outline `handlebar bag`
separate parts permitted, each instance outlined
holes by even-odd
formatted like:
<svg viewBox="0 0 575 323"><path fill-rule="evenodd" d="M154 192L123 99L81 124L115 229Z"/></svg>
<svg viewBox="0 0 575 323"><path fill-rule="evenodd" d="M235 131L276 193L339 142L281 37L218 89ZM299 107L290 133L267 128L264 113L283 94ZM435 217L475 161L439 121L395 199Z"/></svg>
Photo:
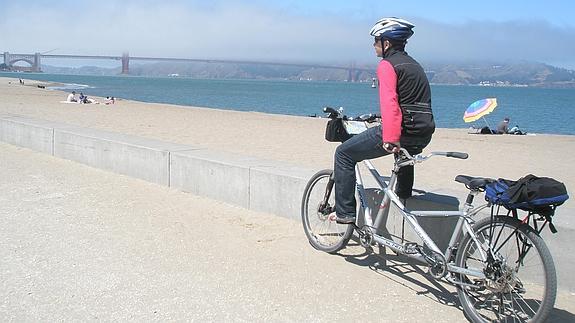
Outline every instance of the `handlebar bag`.
<svg viewBox="0 0 575 323"><path fill-rule="evenodd" d="M346 131L345 127L341 118L337 118L329 120L326 126L325 139L331 142L343 142L349 139L352 136Z"/></svg>

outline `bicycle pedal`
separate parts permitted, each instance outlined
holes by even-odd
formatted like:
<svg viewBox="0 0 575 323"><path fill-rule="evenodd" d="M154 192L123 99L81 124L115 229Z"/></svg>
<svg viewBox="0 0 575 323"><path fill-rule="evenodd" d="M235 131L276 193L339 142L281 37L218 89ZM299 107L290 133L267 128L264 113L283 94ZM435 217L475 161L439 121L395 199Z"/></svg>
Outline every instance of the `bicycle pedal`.
<svg viewBox="0 0 575 323"><path fill-rule="evenodd" d="M419 253L419 249L417 243L406 243L404 246L404 253L407 254L417 254Z"/></svg>

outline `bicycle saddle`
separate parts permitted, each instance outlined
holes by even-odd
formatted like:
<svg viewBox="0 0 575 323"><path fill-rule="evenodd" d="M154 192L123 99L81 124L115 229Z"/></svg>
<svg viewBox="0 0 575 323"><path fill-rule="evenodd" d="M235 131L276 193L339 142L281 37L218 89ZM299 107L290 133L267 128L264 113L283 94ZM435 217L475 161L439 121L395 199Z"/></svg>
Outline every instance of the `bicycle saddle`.
<svg viewBox="0 0 575 323"><path fill-rule="evenodd" d="M467 188L474 190L483 189L485 189L485 186L490 183L495 181L496 180L490 178L476 177L465 175L458 175L455 177L455 181L458 182L465 184Z"/></svg>

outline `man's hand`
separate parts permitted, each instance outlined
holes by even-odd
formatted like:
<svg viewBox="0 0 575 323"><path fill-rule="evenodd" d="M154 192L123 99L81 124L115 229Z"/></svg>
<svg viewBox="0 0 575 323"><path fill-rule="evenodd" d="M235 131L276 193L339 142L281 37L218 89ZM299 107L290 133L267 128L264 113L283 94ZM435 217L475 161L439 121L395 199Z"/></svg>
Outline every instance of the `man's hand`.
<svg viewBox="0 0 575 323"><path fill-rule="evenodd" d="M385 142L383 144L383 148L387 151L391 153L398 153L400 150L400 143L398 142L393 143Z"/></svg>

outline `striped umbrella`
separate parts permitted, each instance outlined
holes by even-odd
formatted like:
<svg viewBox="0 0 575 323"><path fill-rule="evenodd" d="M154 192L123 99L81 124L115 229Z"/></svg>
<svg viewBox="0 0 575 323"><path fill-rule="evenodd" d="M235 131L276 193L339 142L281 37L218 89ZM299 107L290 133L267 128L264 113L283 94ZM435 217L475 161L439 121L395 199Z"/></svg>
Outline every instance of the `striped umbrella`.
<svg viewBox="0 0 575 323"><path fill-rule="evenodd" d="M464 114L463 118L466 123L475 121L483 117L493 111L497 106L497 102L496 98L488 98L473 102L466 110Z"/></svg>

